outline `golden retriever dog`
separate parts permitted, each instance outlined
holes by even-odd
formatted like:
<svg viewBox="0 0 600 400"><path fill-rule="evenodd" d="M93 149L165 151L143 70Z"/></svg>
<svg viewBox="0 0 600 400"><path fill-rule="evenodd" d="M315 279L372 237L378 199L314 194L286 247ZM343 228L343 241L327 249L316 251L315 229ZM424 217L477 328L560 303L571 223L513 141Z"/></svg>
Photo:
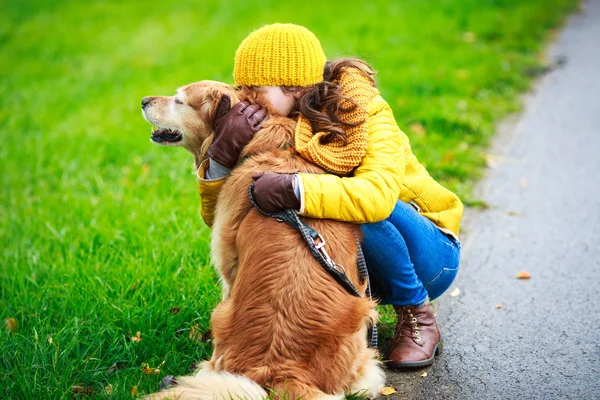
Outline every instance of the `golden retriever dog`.
<svg viewBox="0 0 600 400"><path fill-rule="evenodd" d="M212 313L211 321L214 349L211 359L205 362L195 376L177 378L178 385L149 397L153 399L259 399L267 397L297 399L342 399L346 393L360 393L371 398L376 398L385 381L376 350L367 347L367 328L377 320L376 304L364 296L368 284L361 280L357 267L357 247L354 234L359 235L358 225L330 220L302 219L324 237L330 257L344 267L348 277L364 297L350 295L313 257L299 233L286 224L263 215L251 205L248 194L252 174L265 171L284 173L302 172L323 173L319 168L300 157L293 148L295 121L291 119L271 115L242 153L243 160L227 179L218 198L212 234L211 251L213 262L222 280L223 300ZM223 96L229 96L231 107L241 100L257 101L226 84L212 81L201 81L180 88L175 96L144 97L142 104L144 118L155 127L151 141L168 146L182 146L194 155L196 169L207 156L206 151L213 138L212 119Z"/></svg>

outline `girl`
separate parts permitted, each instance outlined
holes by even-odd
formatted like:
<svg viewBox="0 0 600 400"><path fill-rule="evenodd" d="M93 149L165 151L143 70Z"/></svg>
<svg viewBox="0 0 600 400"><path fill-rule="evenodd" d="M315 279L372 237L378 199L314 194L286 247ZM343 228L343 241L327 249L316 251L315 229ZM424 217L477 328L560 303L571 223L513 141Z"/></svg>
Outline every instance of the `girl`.
<svg viewBox="0 0 600 400"><path fill-rule="evenodd" d="M265 26L250 34L240 45L235 56L234 77L236 85L243 90L254 91L272 113L297 119L295 147L302 156L331 173L322 175L304 174L285 175L270 173L255 176L254 196L260 207L270 212L291 208L308 217L334 219L362 224L363 248L374 290L382 304L392 304L399 318L388 358L390 367L418 367L432 364L442 347L441 336L429 303L447 290L458 272L460 249L458 235L463 206L457 196L437 183L412 153L408 138L398 127L389 106L376 89L371 68L358 59L344 59L328 62L317 38L306 28L291 24L274 24ZM210 225L218 191L230 170L238 161L240 152L258 128L265 111L259 106L240 103L224 115L219 115L215 123L215 139L209 150L210 159L201 166L198 173L203 218Z"/></svg>

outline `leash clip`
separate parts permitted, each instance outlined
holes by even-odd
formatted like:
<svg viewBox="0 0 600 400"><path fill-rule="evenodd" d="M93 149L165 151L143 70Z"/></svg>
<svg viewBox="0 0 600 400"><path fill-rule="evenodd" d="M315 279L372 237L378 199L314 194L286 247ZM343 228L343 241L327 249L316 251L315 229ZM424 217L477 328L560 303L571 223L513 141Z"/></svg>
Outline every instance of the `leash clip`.
<svg viewBox="0 0 600 400"><path fill-rule="evenodd" d="M321 254L330 267L337 269L337 264L331 258L325 249L326 243L325 239L319 234L316 235L318 235L316 239L312 239L314 245L316 250ZM345 271L342 266L342 269L344 272L345 275ZM317 241L318 240L321 242L317 243Z"/></svg>

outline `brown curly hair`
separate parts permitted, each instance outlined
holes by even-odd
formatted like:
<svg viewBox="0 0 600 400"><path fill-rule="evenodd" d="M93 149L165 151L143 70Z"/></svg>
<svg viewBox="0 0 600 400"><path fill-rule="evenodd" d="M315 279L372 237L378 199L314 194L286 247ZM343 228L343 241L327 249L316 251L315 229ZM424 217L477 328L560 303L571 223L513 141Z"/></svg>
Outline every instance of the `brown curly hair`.
<svg viewBox="0 0 600 400"><path fill-rule="evenodd" d="M328 61L324 68L323 81L309 87L289 86L282 86L283 91L289 93L301 92L290 115L293 116L299 114L303 115L310 123L313 132L329 132L329 134L322 137L319 142L326 144L332 141L337 137L347 144L346 132L343 128L358 126L365 122L351 123L344 120L344 115L355 110L359 106L356 102L342 94L341 86L338 82L343 69L349 67L359 69L371 82L376 87L374 76L376 72L364 61L357 58L342 58L332 61ZM257 102L256 94L251 87L242 87L241 89L248 101Z"/></svg>
<svg viewBox="0 0 600 400"><path fill-rule="evenodd" d="M347 144L347 140L344 127L358 126L365 122L351 123L343 120L344 114L354 111L359 106L356 102L342 94L341 87L338 82L343 68L351 67L359 69L371 82L376 87L374 76L376 72L364 61L357 58L343 58L327 62L324 69L323 81L309 87L283 87L284 91L289 92L306 91L297 101L292 115L301 114L310 122L313 132L330 132L319 141L323 144L329 143L337 137Z"/></svg>

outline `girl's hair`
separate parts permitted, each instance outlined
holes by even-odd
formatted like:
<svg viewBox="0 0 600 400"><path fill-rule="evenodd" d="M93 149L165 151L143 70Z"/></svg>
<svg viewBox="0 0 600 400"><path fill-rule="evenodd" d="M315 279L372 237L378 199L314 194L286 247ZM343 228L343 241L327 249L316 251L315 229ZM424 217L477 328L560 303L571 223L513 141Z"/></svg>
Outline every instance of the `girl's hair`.
<svg viewBox="0 0 600 400"><path fill-rule="evenodd" d="M327 62L324 68L323 81L309 87L282 87L285 92L295 92L300 91L305 92L297 101L293 115L301 114L310 122L313 132L330 132L319 141L323 144L329 143L337 137L347 144L347 138L343 127L352 127L361 125L364 121L353 123L344 121L343 115L354 111L359 105L352 99L343 95L341 90L341 86L338 82L343 68L347 67L359 69L371 82L375 86L374 76L376 72L365 62L356 58L343 58Z"/></svg>

